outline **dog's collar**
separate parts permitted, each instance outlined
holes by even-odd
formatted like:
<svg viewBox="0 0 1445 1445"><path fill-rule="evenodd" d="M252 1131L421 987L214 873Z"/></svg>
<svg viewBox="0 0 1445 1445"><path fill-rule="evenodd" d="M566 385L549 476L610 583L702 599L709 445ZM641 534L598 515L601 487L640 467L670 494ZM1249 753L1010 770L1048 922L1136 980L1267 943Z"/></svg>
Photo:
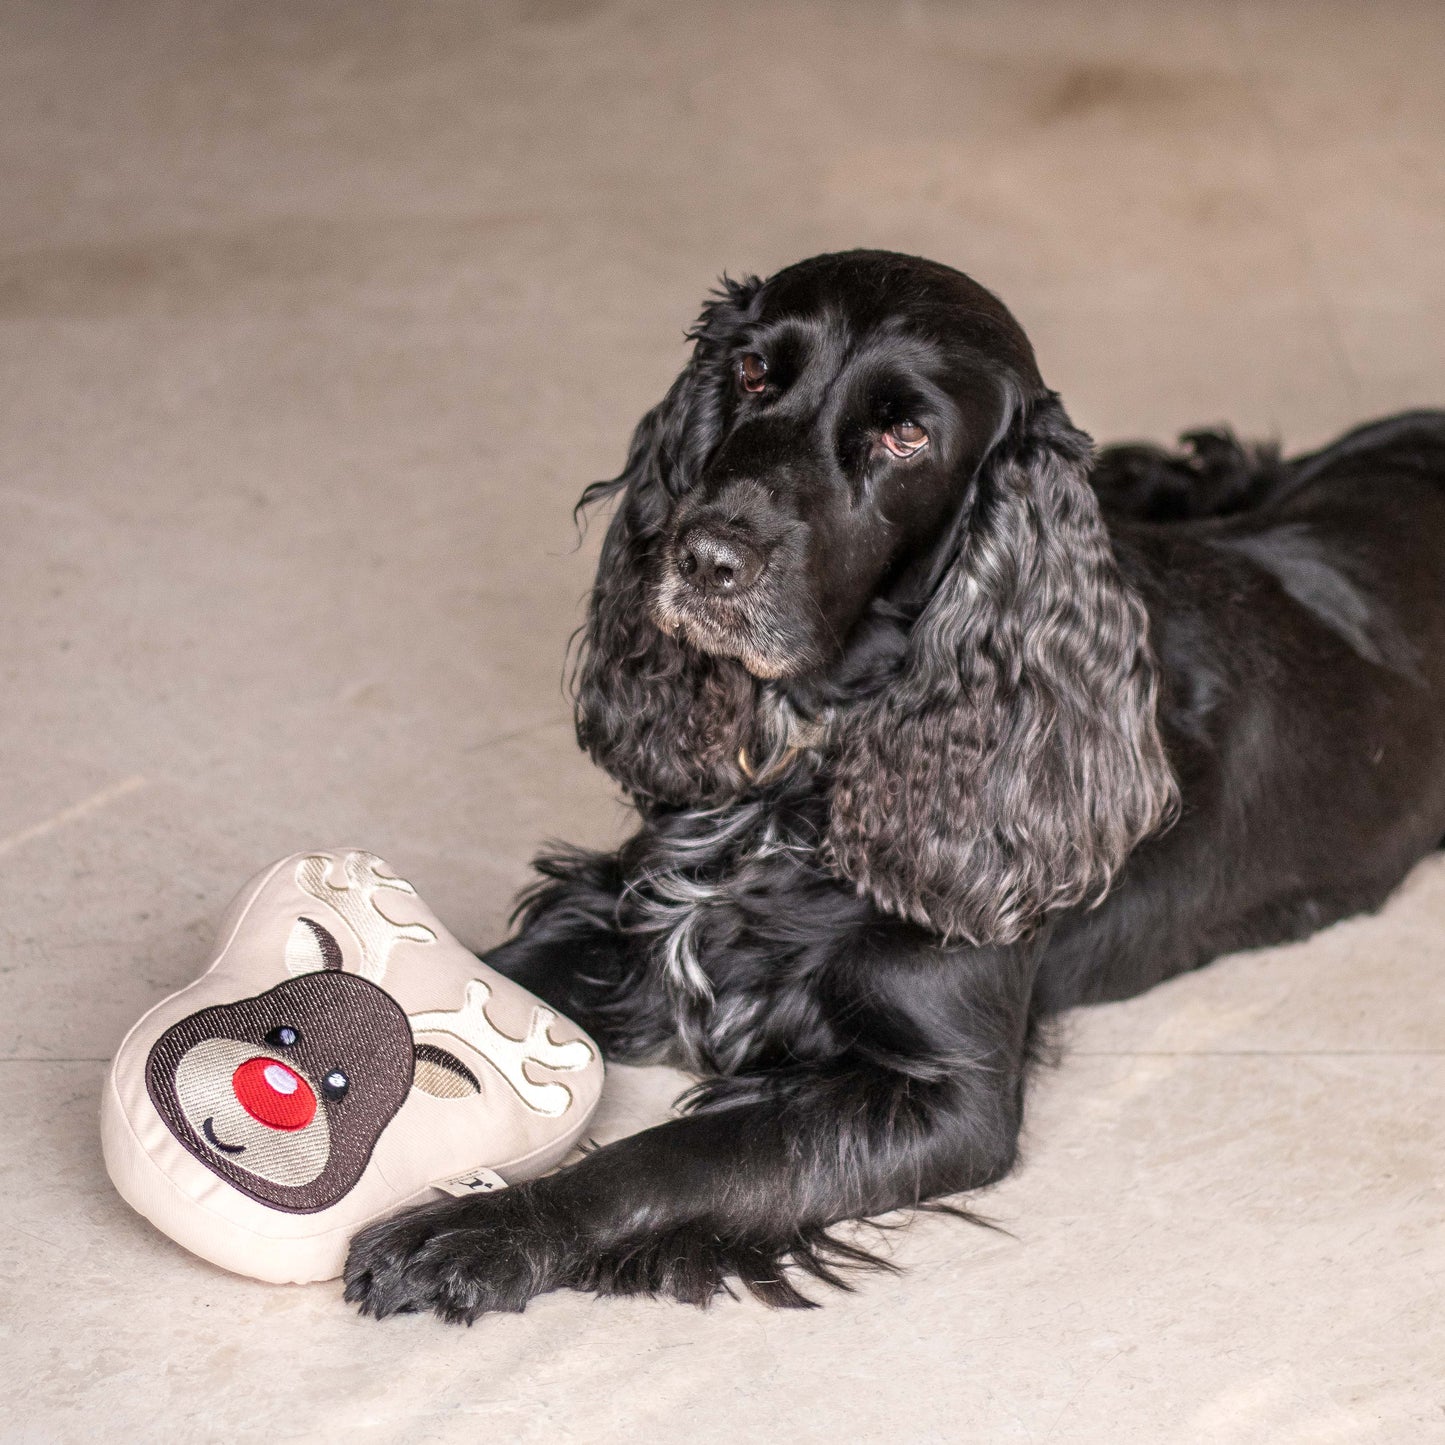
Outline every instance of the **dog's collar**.
<svg viewBox="0 0 1445 1445"><path fill-rule="evenodd" d="M801 750L798 745L788 747L781 756L766 766L762 774L757 773L749 760L745 745L739 748L737 762L742 774L751 782L766 781L785 770Z"/></svg>
<svg viewBox="0 0 1445 1445"><path fill-rule="evenodd" d="M778 755L757 768L748 755L746 745L740 746L737 756L737 765L744 776L751 783L770 781L788 769L801 753L819 745L827 733L826 723L821 720L803 721L795 717L790 722L785 749Z"/></svg>

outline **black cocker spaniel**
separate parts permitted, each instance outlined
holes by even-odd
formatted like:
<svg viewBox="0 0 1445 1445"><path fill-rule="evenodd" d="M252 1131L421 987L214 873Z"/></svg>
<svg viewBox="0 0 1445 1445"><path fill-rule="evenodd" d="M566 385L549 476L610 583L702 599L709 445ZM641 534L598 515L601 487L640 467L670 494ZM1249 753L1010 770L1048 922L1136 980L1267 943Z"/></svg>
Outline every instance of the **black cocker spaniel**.
<svg viewBox="0 0 1445 1445"><path fill-rule="evenodd" d="M996 297L949 267L892 253L856 252L813 258L763 281L728 282L695 326L692 360L636 433L623 475L588 489L584 502L615 496L576 675L579 740L635 800L642 826L617 853L552 852L520 906L517 934L485 957L583 1025L617 1061L671 1061L703 1075L681 1116L495 1196L444 1202L368 1228L352 1245L346 1297L376 1316L421 1309L465 1321L559 1287L706 1301L735 1279L771 1305L805 1305L799 1273L830 1283L872 1257L830 1225L988 1186L1015 1163L1027 1075L1049 1017L1075 1005L1132 995L1224 952L1293 939L1382 901L1407 870L1445 839L1445 411L1407 414L1359 428L1325 450L1288 460L1219 432L1193 433L1179 453L1139 445L1095 452L1042 380L1025 334Z"/></svg>

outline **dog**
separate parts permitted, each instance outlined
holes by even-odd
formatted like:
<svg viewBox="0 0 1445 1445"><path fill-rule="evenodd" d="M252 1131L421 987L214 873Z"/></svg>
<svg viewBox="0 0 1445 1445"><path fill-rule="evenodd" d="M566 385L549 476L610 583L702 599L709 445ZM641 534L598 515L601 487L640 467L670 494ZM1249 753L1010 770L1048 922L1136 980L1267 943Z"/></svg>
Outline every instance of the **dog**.
<svg viewBox="0 0 1445 1445"><path fill-rule="evenodd" d="M514 935L484 957L591 1032L614 1061L668 1061L702 1076L679 1116L498 1195L430 1205L368 1228L352 1243L345 1297L373 1316L419 1310L466 1322L559 1287L705 1303L736 1283L775 1307L812 1304L800 1281L846 1286L853 1268L881 1263L837 1223L923 1205L977 1217L948 1198L998 1182L1016 1161L1027 1079L1061 1010L1130 996L1227 952L1281 943L1380 904L1409 868L1445 840L1445 411L1411 412L1359 428L1323 450L1289 459L1220 431L1188 434L1178 451L1136 445L1096 451L1042 380L1028 338L998 298L955 269L898 254L863 250L804 260L765 280L727 281L702 310L685 370L636 430L622 475L586 489L582 505L615 498L574 674L578 740L636 803L639 831L616 852L551 851L520 903Z"/></svg>

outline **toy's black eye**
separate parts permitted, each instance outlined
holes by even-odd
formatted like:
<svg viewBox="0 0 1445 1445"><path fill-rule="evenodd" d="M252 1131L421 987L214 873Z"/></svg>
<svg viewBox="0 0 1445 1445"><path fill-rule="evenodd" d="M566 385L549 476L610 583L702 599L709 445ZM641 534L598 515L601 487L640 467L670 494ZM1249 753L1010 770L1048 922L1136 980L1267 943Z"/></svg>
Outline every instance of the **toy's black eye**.
<svg viewBox="0 0 1445 1445"><path fill-rule="evenodd" d="M300 1042L300 1035L298 1030L292 1026L283 1024L272 1029L265 1037L265 1042L273 1047L288 1048L295 1046Z"/></svg>
<svg viewBox="0 0 1445 1445"><path fill-rule="evenodd" d="M764 358L754 352L743 355L738 365L739 382L745 391L756 394L764 391L767 383L768 365Z"/></svg>
<svg viewBox="0 0 1445 1445"><path fill-rule="evenodd" d="M326 1098L333 1101L338 1101L345 1096L349 1088L349 1078L341 1069L334 1069L325 1076L322 1082L321 1091Z"/></svg>

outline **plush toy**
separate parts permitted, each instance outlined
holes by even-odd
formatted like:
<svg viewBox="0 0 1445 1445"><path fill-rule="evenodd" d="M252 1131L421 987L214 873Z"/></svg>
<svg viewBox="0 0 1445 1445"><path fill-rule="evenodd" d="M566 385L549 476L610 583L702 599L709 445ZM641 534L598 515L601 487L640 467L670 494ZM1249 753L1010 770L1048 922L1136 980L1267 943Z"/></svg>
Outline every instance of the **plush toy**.
<svg viewBox="0 0 1445 1445"><path fill-rule="evenodd" d="M546 1171L574 1145L597 1103L603 1075L599 1052L589 1038L459 946L406 882L369 852L338 850L294 855L260 873L233 902L222 924L213 961L206 974L150 1011L131 1031L114 1059L102 1102L102 1137L107 1168L119 1192L136 1210L189 1250L230 1270L279 1283L339 1276L351 1234L376 1217L432 1197L492 1190Z"/></svg>

